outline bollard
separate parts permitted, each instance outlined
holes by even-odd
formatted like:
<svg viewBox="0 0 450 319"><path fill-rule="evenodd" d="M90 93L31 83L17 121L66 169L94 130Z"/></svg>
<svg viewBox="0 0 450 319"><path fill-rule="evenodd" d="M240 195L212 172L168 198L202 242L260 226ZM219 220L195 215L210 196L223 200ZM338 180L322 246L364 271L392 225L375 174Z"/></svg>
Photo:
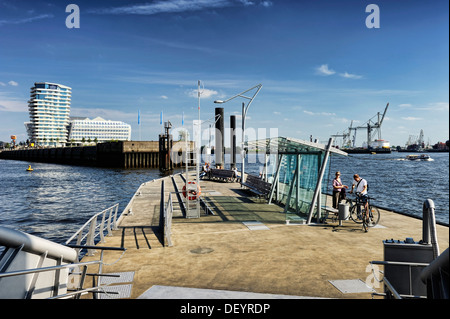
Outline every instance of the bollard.
<svg viewBox="0 0 450 319"><path fill-rule="evenodd" d="M347 220L349 217L349 206L348 204L344 204L340 203L339 205L338 216L339 222L339 226L342 226L342 220Z"/></svg>

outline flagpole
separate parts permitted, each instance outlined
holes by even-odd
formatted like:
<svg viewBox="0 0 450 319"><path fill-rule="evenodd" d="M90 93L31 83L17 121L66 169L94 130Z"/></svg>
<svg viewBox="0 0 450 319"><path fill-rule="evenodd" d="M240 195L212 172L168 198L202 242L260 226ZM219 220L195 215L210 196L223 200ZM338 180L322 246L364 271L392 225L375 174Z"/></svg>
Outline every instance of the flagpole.
<svg viewBox="0 0 450 319"><path fill-rule="evenodd" d="M138 123L139 137L139 141L141 141L141 132L140 117L140 110L138 110Z"/></svg>

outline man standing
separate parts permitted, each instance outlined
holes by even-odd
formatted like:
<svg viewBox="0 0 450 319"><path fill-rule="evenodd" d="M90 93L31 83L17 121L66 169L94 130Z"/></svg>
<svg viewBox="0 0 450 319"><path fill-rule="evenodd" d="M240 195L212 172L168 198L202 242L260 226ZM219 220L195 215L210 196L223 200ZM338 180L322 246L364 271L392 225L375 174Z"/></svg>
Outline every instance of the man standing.
<svg viewBox="0 0 450 319"><path fill-rule="evenodd" d="M368 185L367 181L359 176L358 174L354 174L353 179L354 177L354 181L352 185L352 189L351 189L350 193L352 193L354 189L357 196L359 196L361 201L364 205L364 207L367 217L368 217Z"/></svg>

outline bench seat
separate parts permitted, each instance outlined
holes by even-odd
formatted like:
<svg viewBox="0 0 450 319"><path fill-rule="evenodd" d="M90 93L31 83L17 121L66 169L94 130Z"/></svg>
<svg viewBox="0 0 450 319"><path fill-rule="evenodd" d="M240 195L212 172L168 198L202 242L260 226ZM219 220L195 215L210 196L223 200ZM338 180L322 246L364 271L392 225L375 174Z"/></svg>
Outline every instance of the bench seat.
<svg viewBox="0 0 450 319"><path fill-rule="evenodd" d="M266 182L263 180L255 176L251 175L248 174L244 183L241 182L241 185L246 187L249 191L260 197L264 197L268 195L270 191L271 187L271 183Z"/></svg>

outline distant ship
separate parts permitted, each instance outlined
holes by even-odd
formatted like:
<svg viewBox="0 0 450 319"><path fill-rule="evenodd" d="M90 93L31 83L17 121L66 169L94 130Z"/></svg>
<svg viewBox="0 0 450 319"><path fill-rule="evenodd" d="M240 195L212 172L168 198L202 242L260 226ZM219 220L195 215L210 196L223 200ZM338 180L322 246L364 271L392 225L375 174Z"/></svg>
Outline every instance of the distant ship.
<svg viewBox="0 0 450 319"><path fill-rule="evenodd" d="M375 139L368 147L366 142L359 148L342 148L342 150L348 153L353 153L368 154L373 153L378 154L383 153L383 154L387 153L391 153L390 142L382 139Z"/></svg>

